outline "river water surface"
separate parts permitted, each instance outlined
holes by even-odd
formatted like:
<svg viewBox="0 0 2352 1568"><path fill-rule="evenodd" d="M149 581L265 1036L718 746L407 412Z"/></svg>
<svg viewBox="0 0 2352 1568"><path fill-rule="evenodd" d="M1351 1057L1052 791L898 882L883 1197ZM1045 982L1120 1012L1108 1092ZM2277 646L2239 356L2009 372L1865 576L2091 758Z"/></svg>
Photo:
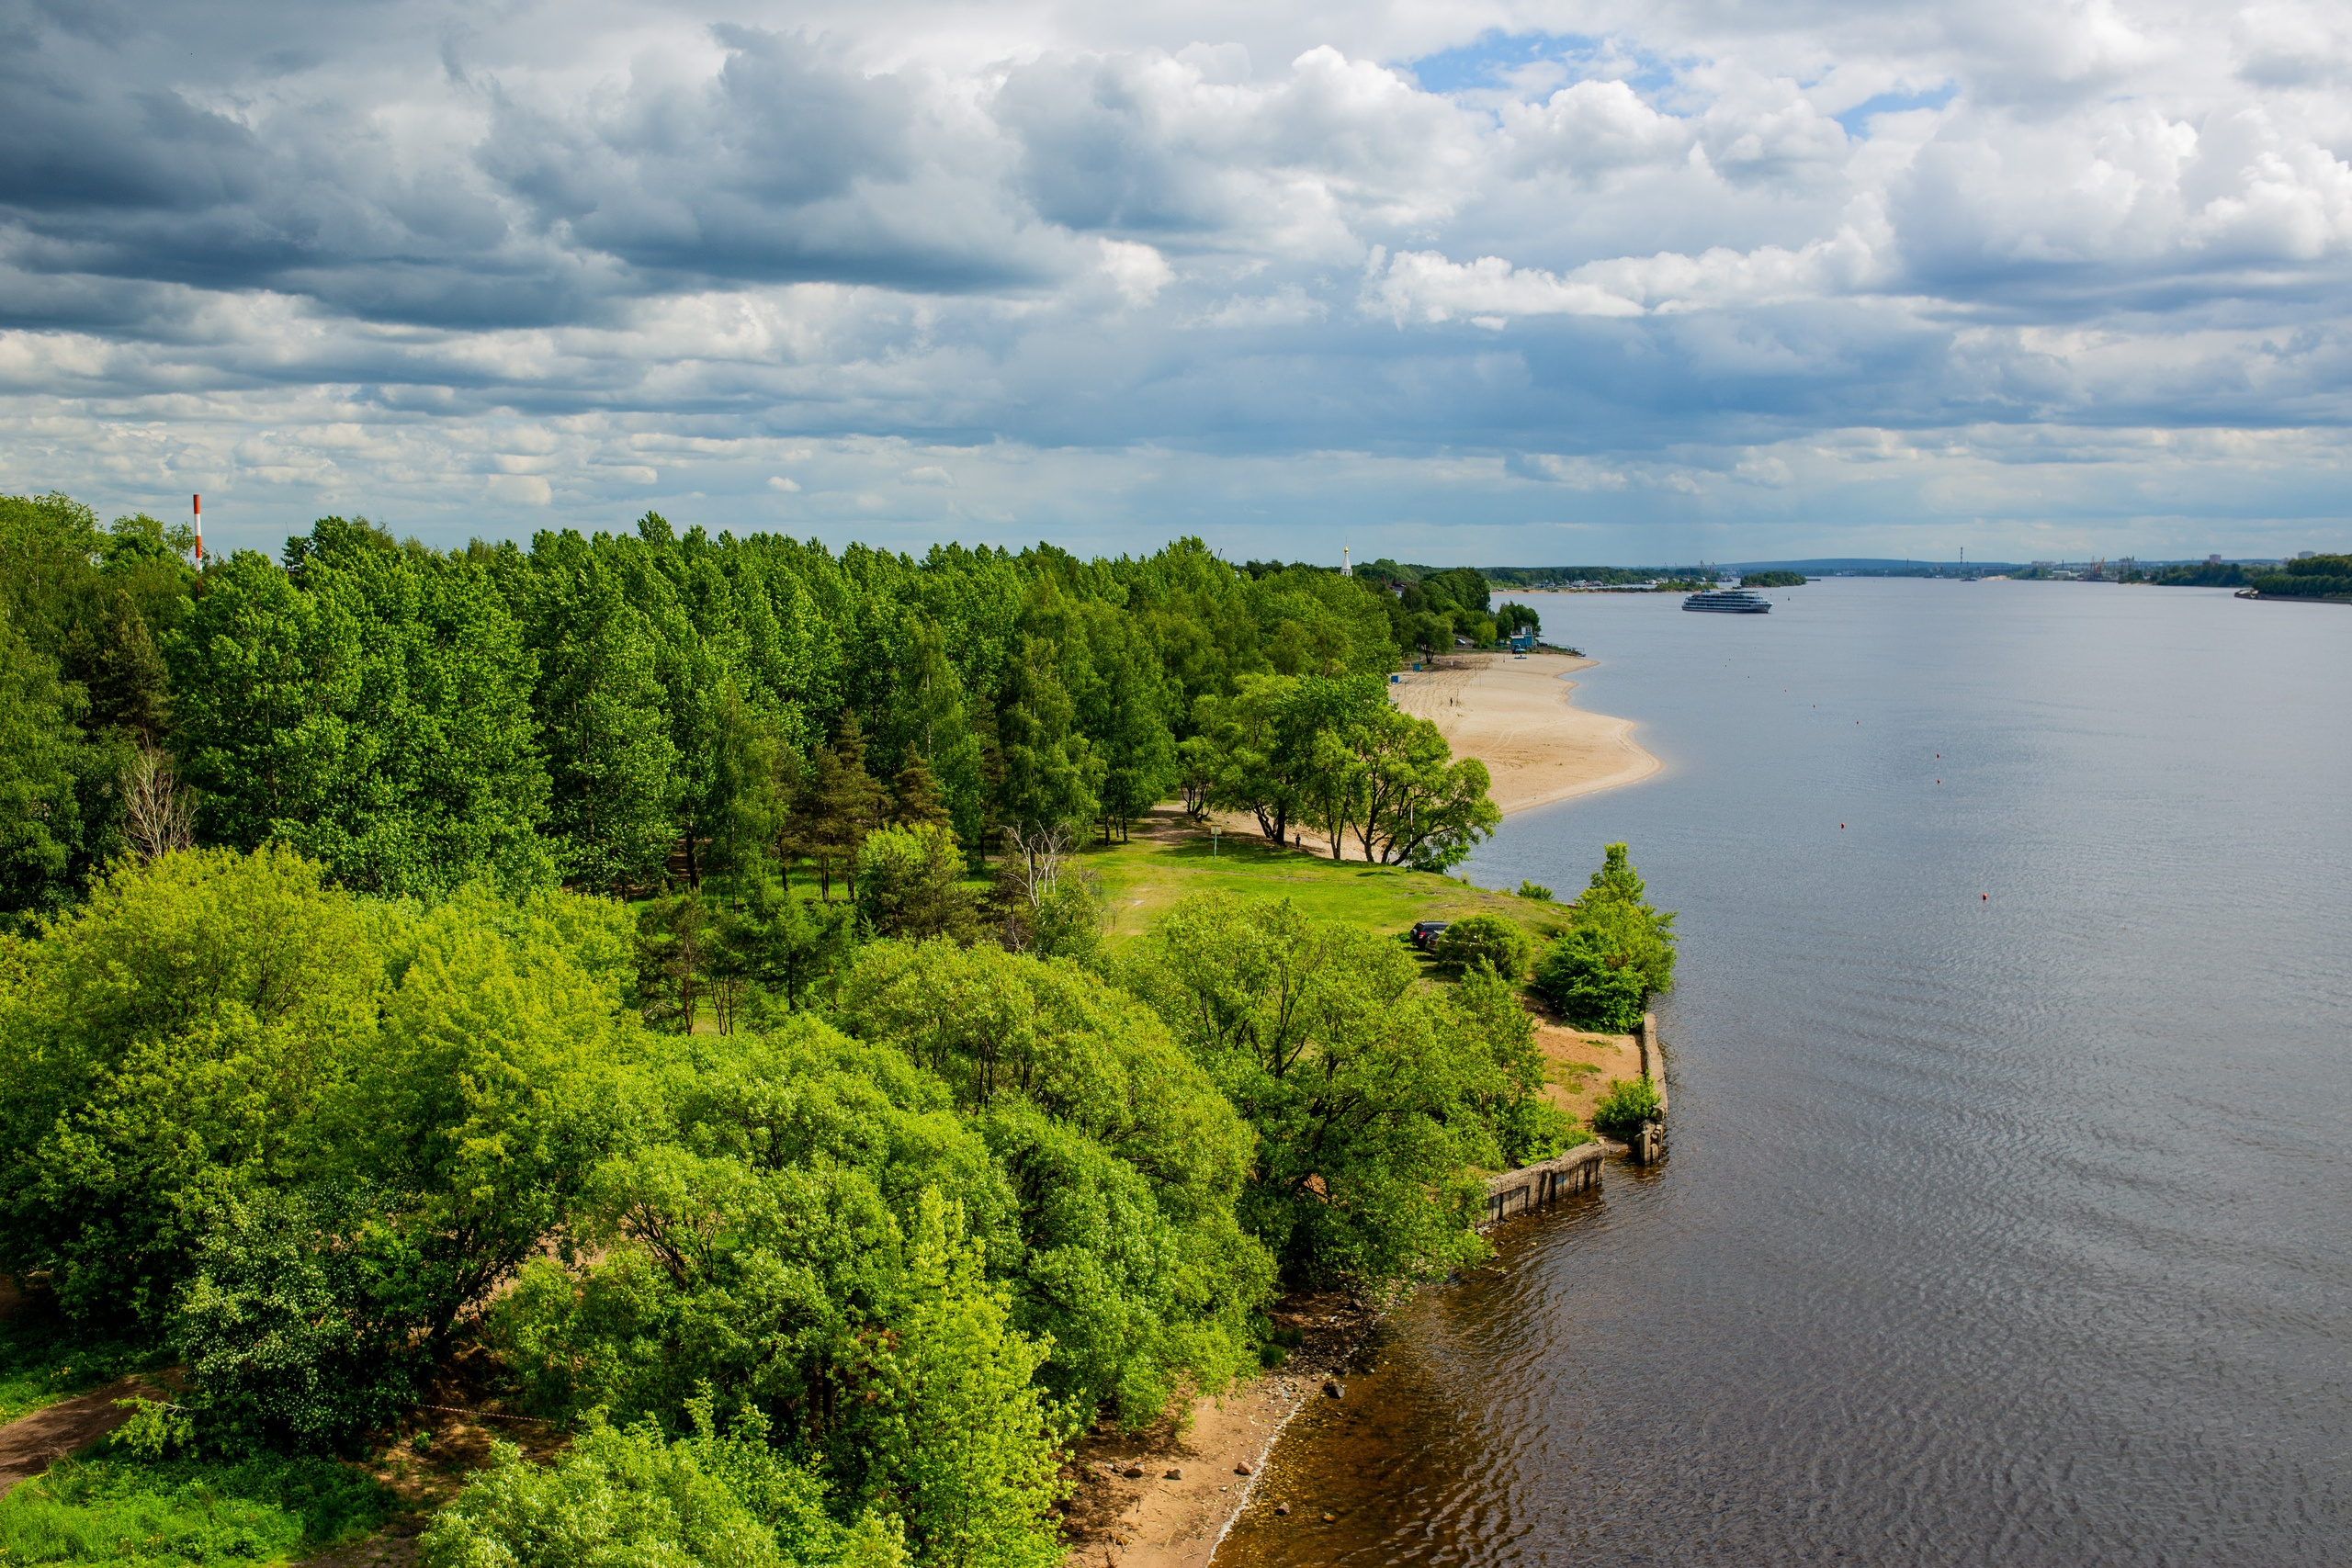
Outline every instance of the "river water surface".
<svg viewBox="0 0 2352 1568"><path fill-rule="evenodd" d="M2352 1563L2352 608L2239 602L2218 591L1852 580L1776 592L1770 616L1688 615L1673 596L1532 595L1549 637L1599 658L1577 700L1630 719L1666 767L1644 784L1514 817L1468 870L1482 886L1541 880L1572 897L1609 840L1628 840L1657 905L1680 910L1680 984L1659 1010L1672 1061L1673 1158L1652 1172L1612 1164L1602 1193L1507 1226L1491 1269L1422 1292L1395 1314L1346 1392L1295 1422L1217 1568L1397 1563Z"/></svg>

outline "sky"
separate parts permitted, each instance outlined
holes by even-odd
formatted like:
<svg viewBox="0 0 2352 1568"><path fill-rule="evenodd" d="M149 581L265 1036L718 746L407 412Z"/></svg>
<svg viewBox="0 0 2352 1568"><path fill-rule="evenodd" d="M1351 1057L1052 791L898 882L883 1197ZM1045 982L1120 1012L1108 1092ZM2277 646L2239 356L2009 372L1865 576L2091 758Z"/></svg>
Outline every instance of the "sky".
<svg viewBox="0 0 2352 1568"><path fill-rule="evenodd" d="M272 548L320 514L359 514L435 545L636 520L922 549L935 539L1131 553L1193 534L1232 558L1545 565L1876 556L1990 559L2253 556L2352 546L2352 11L2340 4L1656 0L1269 0L613 4L606 0L0 1L0 487L180 520L201 491L209 546Z"/></svg>

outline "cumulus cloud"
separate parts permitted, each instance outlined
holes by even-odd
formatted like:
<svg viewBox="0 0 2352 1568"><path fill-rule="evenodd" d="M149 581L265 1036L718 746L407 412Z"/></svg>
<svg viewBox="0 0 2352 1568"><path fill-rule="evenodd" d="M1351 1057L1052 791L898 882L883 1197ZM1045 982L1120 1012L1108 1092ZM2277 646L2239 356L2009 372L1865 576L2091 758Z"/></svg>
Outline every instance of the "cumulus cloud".
<svg viewBox="0 0 2352 1568"><path fill-rule="evenodd" d="M1125 300L1133 308L1149 305L1174 276L1173 270L1159 252L1148 244L1105 238L1100 241L1102 271L1109 276Z"/></svg>
<svg viewBox="0 0 2352 1568"><path fill-rule="evenodd" d="M439 533L615 522L647 504L721 525L1004 537L1234 525L1444 535L1499 549L1507 528L1611 527L1628 557L1654 531L1755 525L1951 513L2045 542L2050 513L2119 529L2222 527L2234 504L2288 529L2340 512L2352 219L2344 18L2298 0L2206 15L2121 0L1896 5L1774 19L1715 0L1670 10L1586 0L1544 13L1556 32L1493 33L1490 8L989 11L918 0L745 13L389 1L364 15L275 0L70 9L20 0L0 70L0 483L72 488L120 510L200 487L266 537L318 512L403 510ZM2106 471L2108 485L2012 477Z"/></svg>
<svg viewBox="0 0 2352 1568"><path fill-rule="evenodd" d="M1719 247L1694 257L1672 253L1590 263L1564 276L1489 256L1459 265L1435 253L1405 253L1382 263L1376 252L1364 303L1396 319L1441 322L1465 317L1487 325L1522 315L1625 317L1706 309L1719 310L1858 294L1888 276L1865 237L1850 229L1792 251L1771 245L1745 253Z"/></svg>

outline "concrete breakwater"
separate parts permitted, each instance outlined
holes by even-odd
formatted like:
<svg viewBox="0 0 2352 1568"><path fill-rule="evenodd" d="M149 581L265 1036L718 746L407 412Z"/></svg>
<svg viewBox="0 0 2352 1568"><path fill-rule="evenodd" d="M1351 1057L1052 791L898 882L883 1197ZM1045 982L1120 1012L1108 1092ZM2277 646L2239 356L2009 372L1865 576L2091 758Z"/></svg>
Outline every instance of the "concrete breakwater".
<svg viewBox="0 0 2352 1568"><path fill-rule="evenodd" d="M1575 1194L1596 1189L1600 1183L1604 1159L1610 1152L1623 1152L1637 1164L1655 1164L1665 1157L1664 1117L1668 1105L1663 1046L1654 1013L1645 1013L1637 1038L1643 1075L1657 1087L1660 1120L1646 1123L1629 1144L1620 1145L1599 1139L1570 1149L1553 1158L1498 1174L1488 1179L1481 1228Z"/></svg>
<svg viewBox="0 0 2352 1568"><path fill-rule="evenodd" d="M1596 1141L1576 1146L1553 1158L1498 1175L1488 1179L1484 1224L1489 1225L1518 1213L1599 1186L1608 1145Z"/></svg>
<svg viewBox="0 0 2352 1568"><path fill-rule="evenodd" d="M1668 1099L1663 1044L1654 1013L1645 1012L1638 1038L1643 1075L1654 1084L1657 1099L1657 1119L1645 1122L1628 1143L1628 1154L1634 1164L1653 1165L1666 1158L1667 1151L1666 1121Z"/></svg>

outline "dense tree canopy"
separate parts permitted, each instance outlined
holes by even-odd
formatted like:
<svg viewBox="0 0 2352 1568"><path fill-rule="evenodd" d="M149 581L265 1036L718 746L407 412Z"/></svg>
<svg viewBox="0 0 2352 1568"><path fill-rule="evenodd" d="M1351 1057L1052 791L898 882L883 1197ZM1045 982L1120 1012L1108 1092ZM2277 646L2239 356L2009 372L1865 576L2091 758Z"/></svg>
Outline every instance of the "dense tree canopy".
<svg viewBox="0 0 2352 1568"><path fill-rule="evenodd" d="M170 1428L218 1449L346 1449L397 1416L460 1358L500 1396L582 1434L552 1468L502 1459L427 1535L432 1563L635 1561L1046 1568L1066 1442L1086 1422L1143 1426L1258 1362L1283 1283L1381 1288L1476 1255L1477 1173L1548 1155L1573 1132L1547 1102L1508 931L1434 986L1398 944L1272 907L1194 899L1114 954L1101 886L1071 855L1092 830L1112 840L1166 796L1253 814L1268 837L1390 863L1450 867L1495 825L1484 769L1387 701L1404 620L1385 583L1305 567L1234 569L1189 539L1143 559L938 547L922 558L640 523L633 532L434 552L356 519L324 518L282 551L188 559L186 539L142 517L105 527L66 498L0 498L0 1263L72 1328L168 1348L188 1372ZM1476 572L1432 576L1411 614L1494 621Z"/></svg>
<svg viewBox="0 0 2352 1568"><path fill-rule="evenodd" d="M1448 1269L1477 1248L1467 1221L1484 1193L1467 1172L1509 1168L1556 1152L1566 1126L1541 1098L1544 1073L1522 1012L1489 970L1482 990L1436 994L1418 987L1413 962L1398 943L1305 918L1291 904L1246 905L1222 894L1189 898L1159 922L1126 976L1259 1134L1239 1207L1244 1224L1269 1246L1293 1279L1399 1278Z"/></svg>
<svg viewBox="0 0 2352 1568"><path fill-rule="evenodd" d="M349 888L431 896L482 877L512 889L550 884L628 897L718 874L738 890L807 864L826 894L854 882L864 838L885 824L944 823L968 863L1021 840L1097 829L1110 840L1170 794L1254 814L1270 840L1312 831L1334 851L1438 869L1457 863L1494 823L1478 764L1453 760L1431 726L1393 713L1379 682L1412 649L1492 637L1498 624L1479 574L1464 569L1391 581L1303 566L1233 568L1188 539L1149 557L1084 560L1045 545L1021 553L940 546L923 557L675 527L650 513L628 534L558 533L447 553L398 541L363 519L322 518L273 559L248 550L191 565L186 536L138 516L102 529L85 507L54 496L0 498L0 913L61 908L110 855L181 844L295 846Z"/></svg>

